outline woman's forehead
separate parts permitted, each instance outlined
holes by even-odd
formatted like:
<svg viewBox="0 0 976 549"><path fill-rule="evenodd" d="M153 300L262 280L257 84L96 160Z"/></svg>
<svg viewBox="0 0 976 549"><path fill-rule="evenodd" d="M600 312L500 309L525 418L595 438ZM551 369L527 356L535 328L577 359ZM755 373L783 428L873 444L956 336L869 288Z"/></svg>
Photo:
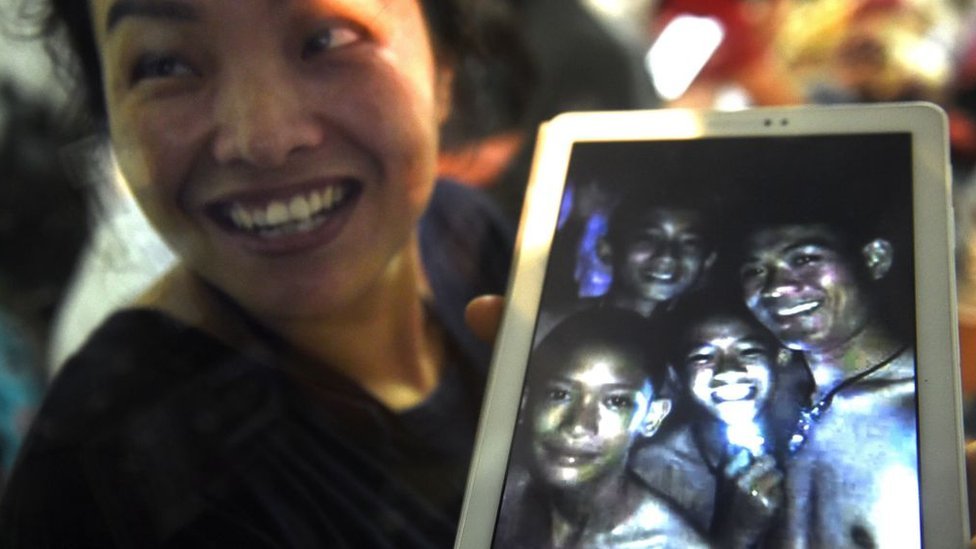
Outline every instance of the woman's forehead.
<svg viewBox="0 0 976 549"><path fill-rule="evenodd" d="M417 0L91 0L94 27L101 33L111 32L119 23L132 19L141 20L182 21L204 21L218 24L225 19L220 14L258 9L268 11L299 10L303 13L357 19L373 20L400 17L403 8L417 9Z"/></svg>

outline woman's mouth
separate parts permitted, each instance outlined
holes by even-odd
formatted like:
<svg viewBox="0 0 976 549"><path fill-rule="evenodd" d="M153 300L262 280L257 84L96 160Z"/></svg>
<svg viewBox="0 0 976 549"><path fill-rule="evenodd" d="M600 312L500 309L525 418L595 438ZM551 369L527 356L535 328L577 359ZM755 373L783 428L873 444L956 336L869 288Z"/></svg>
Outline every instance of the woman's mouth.
<svg viewBox="0 0 976 549"><path fill-rule="evenodd" d="M333 214L354 200L361 191L361 185L353 180L343 179L337 183L296 191L286 195L279 195L272 198L264 197L222 201L209 207L208 210L219 225L234 232L269 240L289 236L312 232L326 223Z"/></svg>

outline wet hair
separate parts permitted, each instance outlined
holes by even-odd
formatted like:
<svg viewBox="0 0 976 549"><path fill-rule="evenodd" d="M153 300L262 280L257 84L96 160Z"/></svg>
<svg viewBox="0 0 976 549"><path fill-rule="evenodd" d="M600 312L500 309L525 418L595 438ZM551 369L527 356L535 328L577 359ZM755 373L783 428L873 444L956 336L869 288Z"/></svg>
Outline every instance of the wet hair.
<svg viewBox="0 0 976 549"><path fill-rule="evenodd" d="M488 0L418 0L426 20L438 60L453 63L455 70L452 117L445 123L442 141L446 146L462 143L521 123L534 79L534 70L527 57L509 2ZM40 33L46 40L48 53L66 76L75 81L87 107L89 120L96 126L103 125L107 114L99 55L91 18L90 0L48 0L44 9L27 8L29 0L22 0L27 15L38 20Z"/></svg>
<svg viewBox="0 0 976 549"><path fill-rule="evenodd" d="M611 348L621 356L640 365L649 378L655 393L659 391L666 377L667 371L664 348L660 338L660 326L631 310L608 307L595 307L577 312L567 317L548 333L534 350L530 375L530 384L536 384L542 381L569 359L576 350L589 347Z"/></svg>

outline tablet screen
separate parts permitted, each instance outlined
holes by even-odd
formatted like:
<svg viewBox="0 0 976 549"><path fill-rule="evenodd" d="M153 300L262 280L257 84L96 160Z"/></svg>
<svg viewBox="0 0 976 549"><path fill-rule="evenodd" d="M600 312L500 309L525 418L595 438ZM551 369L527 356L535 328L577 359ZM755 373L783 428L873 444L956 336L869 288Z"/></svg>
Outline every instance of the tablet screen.
<svg viewBox="0 0 976 549"><path fill-rule="evenodd" d="M912 135L893 133L577 142L572 146L558 219L552 240L496 524L492 547L688 547L717 545L777 547L921 547L913 238Z"/></svg>

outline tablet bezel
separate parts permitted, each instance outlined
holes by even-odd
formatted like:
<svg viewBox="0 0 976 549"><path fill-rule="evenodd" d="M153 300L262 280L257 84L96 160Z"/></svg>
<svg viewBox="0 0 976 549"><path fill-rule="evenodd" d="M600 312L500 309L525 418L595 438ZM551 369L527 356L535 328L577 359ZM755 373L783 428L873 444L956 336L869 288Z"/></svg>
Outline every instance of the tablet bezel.
<svg viewBox="0 0 976 549"><path fill-rule="evenodd" d="M734 112L669 110L568 113L555 118L541 127L516 248L513 273L488 385L455 548L470 549L491 547L523 386L524 375L532 345L549 252L574 142L694 139L706 137L755 137L904 132L912 134L913 168L914 258L915 265L920 494L924 546L928 548L958 548L968 544L968 514L966 505L960 380L954 274L952 263L952 225L946 115L941 109L928 103L861 106L762 108Z"/></svg>

